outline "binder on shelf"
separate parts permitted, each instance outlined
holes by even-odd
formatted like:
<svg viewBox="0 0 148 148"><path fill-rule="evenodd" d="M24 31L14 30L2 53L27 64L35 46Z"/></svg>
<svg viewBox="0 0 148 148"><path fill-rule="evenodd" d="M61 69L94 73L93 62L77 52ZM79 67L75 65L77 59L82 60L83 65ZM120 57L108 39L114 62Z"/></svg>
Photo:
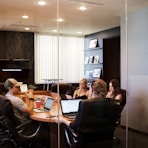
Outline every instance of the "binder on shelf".
<svg viewBox="0 0 148 148"><path fill-rule="evenodd" d="M83 63L88 64L89 62L89 57L85 57L85 62Z"/></svg>
<svg viewBox="0 0 148 148"><path fill-rule="evenodd" d="M89 45L89 49L90 49L94 48L99 47L98 40L96 37L95 39L91 39Z"/></svg>
<svg viewBox="0 0 148 148"><path fill-rule="evenodd" d="M85 78L93 78L93 71L86 70L85 74Z"/></svg>
<svg viewBox="0 0 148 148"><path fill-rule="evenodd" d="M94 62L94 56L90 56L89 59L89 64L95 63Z"/></svg>
<svg viewBox="0 0 148 148"><path fill-rule="evenodd" d="M93 77L96 78L100 78L101 74L101 68L97 68L99 69L94 69L93 72Z"/></svg>
<svg viewBox="0 0 148 148"><path fill-rule="evenodd" d="M99 55L95 55L94 58L94 63L99 63Z"/></svg>

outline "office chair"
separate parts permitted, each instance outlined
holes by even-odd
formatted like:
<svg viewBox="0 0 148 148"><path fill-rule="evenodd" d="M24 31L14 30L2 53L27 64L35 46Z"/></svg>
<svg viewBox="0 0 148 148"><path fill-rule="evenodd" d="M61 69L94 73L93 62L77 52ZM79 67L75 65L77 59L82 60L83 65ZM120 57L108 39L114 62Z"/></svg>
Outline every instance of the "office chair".
<svg viewBox="0 0 148 148"><path fill-rule="evenodd" d="M122 100L120 104L119 105L119 114L118 118L116 122L116 126L119 126L121 122L121 114L124 107L126 103L126 90L125 89L121 89L122 96ZM115 136L114 137L114 143L120 144L120 139Z"/></svg>
<svg viewBox="0 0 148 148"><path fill-rule="evenodd" d="M81 147L88 148L92 147L95 148L111 148L113 145L113 140L116 123L118 116L119 107L118 105L114 103L104 99L105 100L82 100L79 105L79 109L75 120L72 124L71 122L71 128L66 127L65 129L65 133L67 141L68 144L70 148L83 148Z"/></svg>
<svg viewBox="0 0 148 148"><path fill-rule="evenodd" d="M33 133L27 133L25 127L30 125L31 121L32 120L25 121L27 122L20 123L20 122L16 117L14 114L13 107L10 101L5 97L0 95L0 127L4 134L3 133L4 138L3 136L0 141L1 145L5 143L6 144L13 143L13 145L14 147L29 148L34 144L39 146L40 145L35 142L35 139L39 132L41 125L39 122L37 127Z"/></svg>
<svg viewBox="0 0 148 148"><path fill-rule="evenodd" d="M72 85L73 84L67 83L60 83L59 86L59 92L61 99L66 99L66 95L65 97L66 94L69 95L73 96L73 93L75 89ZM56 92L57 94L57 85L59 84L52 84L51 87L51 92Z"/></svg>

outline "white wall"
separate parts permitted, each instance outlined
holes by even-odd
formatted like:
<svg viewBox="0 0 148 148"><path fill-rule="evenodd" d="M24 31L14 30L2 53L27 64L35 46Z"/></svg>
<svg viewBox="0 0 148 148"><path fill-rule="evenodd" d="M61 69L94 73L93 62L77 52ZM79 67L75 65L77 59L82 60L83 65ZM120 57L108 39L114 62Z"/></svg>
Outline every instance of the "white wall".
<svg viewBox="0 0 148 148"><path fill-rule="evenodd" d="M122 125L126 125L126 116L128 119L128 126L131 128L142 131L148 133L148 8L129 14L128 17L128 36L128 43L128 47L126 51L125 37L126 39L125 30L125 19L123 16L121 19L121 84L122 88L128 89L127 90L127 102L126 106L123 111L121 123Z"/></svg>

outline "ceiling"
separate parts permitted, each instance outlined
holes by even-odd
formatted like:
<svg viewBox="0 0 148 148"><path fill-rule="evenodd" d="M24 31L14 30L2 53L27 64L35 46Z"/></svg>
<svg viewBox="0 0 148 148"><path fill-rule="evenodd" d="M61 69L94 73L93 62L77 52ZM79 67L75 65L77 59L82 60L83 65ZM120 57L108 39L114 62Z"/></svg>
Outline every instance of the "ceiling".
<svg viewBox="0 0 148 148"><path fill-rule="evenodd" d="M44 0L48 4L44 6L40 6L37 4L39 0L0 0L0 30L11 31L24 31L24 27L30 27L30 32L38 32L53 33L52 29L53 30L58 28L60 34L69 34L78 35L77 32L82 32L81 36L82 35L86 35L106 29L115 27L120 25L120 16L125 15L125 0ZM148 0L128 0L128 12L132 12L143 8L148 6ZM78 9L81 5L87 7L87 11L81 11ZM62 22L56 22L57 18L62 18L65 20ZM30 17L27 19L22 19L22 15L27 15Z"/></svg>

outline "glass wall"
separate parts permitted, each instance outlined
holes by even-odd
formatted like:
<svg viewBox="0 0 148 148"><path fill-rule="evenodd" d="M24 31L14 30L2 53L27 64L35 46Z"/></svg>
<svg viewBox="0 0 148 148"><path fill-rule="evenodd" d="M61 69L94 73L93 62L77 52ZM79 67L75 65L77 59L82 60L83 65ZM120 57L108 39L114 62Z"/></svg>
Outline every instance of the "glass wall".
<svg viewBox="0 0 148 148"><path fill-rule="evenodd" d="M148 0L43 0L46 4L42 3L38 6L38 0L27 1L23 0L14 0L12 4L9 0L0 2L0 29L2 34L0 36L0 53L1 61L11 61L13 66L18 68L18 65L14 62L19 62L22 67L21 62L27 62L26 64L32 65L27 68L23 67L27 74L23 74L22 82L26 79L26 81L42 84L47 80L47 83L57 83L56 93L53 93L52 96L55 100L55 104L49 113L57 117L48 119L49 116L45 116L35 113L39 117L50 125L50 140L52 148L66 148L64 125L60 123L60 118L62 114L61 107L61 100L72 98L74 89L79 88L79 82L84 76L88 81L88 87L90 87L93 80L100 77L102 79L108 84L110 79L115 78L119 80L121 88L126 90L126 103L122 111L120 120L114 132L114 143L113 148L134 148L142 146L144 148L148 146L147 141L145 140L148 133L148 93L147 89L148 79L147 57L148 53L147 45L148 39ZM26 35L21 41L21 34L13 39L13 34L9 36L9 40L3 33L3 31L15 31L16 35L18 31L27 32L33 32L29 41ZM61 83L67 84L71 84L71 92L66 99L66 93L69 93L66 87L66 91L61 93L60 86ZM35 40L34 49L33 47L33 33L35 33ZM7 77L4 72L2 81ZM68 125L70 121L75 121L70 119L67 123ZM26 45L28 43L29 45L31 41L30 47ZM18 79L21 79L21 75L19 75ZM35 81L33 78L35 72ZM10 39L10 44L8 47L9 41ZM35 54L33 56L33 49Z"/></svg>
<svg viewBox="0 0 148 148"><path fill-rule="evenodd" d="M100 36L101 35L97 33L118 27L120 27L120 78L121 88L125 89L127 93L126 96L126 104L122 112L121 116L120 125L118 125L115 131L115 137L120 139L121 144L117 145L119 141L116 141L113 147L138 147L142 144L145 148L147 145L145 141L141 141L138 135L139 133L143 135L143 134L148 133L147 128L147 119L148 109L146 105L147 103L147 99L148 94L145 86L148 80L147 75L148 72L146 66L147 60L146 56L148 51L146 46L147 36L147 26L148 21L146 16L148 12L147 5L148 7L148 2L145 0L134 1L130 0L113 0L109 1L105 0L98 1L96 0L90 1L71 0L67 1L61 0L57 0L58 5L57 8L57 18L64 19L57 23L58 31L58 36L62 35L69 36L77 36L85 38L85 44L84 49L85 50L88 49L90 39L98 38L102 48L103 44L100 40L105 38L109 38L106 32ZM63 139L60 138L61 133L59 132L59 144L58 147L64 147L60 144ZM94 56L93 54L97 55L97 53L90 53L89 56ZM84 68L85 66L85 57L86 55L84 51ZM94 69L96 65L91 64ZM105 59L101 59L103 64L104 60ZM60 126L58 131L61 131ZM59 68L59 74L61 69ZM146 137L141 137L144 139ZM84 74L85 77L85 71Z"/></svg>
<svg viewBox="0 0 148 148"><path fill-rule="evenodd" d="M84 55L83 59L84 69L83 68L84 73L84 77L88 78L90 83L97 77L93 77L93 75L94 69L101 68L101 78L103 78L103 74L105 74L105 68L103 64L106 62L107 58L103 55L104 51L104 40L106 40L118 37L120 38L118 42L120 42L120 55L119 53L120 58L118 62L120 63L120 76L118 77L121 83L122 89L128 90L127 83L128 85L127 76L127 20L127 4L126 0L100 0L102 1L94 0L83 1L77 0L57 0L57 19L61 19L57 24L57 31L58 29L57 37L63 36L67 36L72 37L70 36L82 37L85 39L84 48ZM121 122L122 128L118 124L115 133L115 143L113 146L114 148L123 146L124 147L128 147L128 130L127 110L124 109L124 113L121 117ZM58 148L61 148L65 147L63 140L63 126L59 122L62 121L58 118L58 125L57 123L58 131ZM99 62L96 63L92 62L86 62L86 57L91 58L92 56L99 57ZM98 43L98 47L92 48L88 48L91 46L90 43L91 40L97 38ZM125 80L121 77L123 76L122 72L122 66L123 64L126 70L124 74L126 78ZM114 43L110 43L110 50L113 51ZM63 51L60 46L58 41L59 49L59 54ZM59 62L59 75L62 70ZM118 145L118 137L121 141L121 145ZM112 66L110 73L114 73ZM124 59L123 61L122 52L124 52ZM73 74L75 75L77 72L76 70ZM112 56L111 52L108 53ZM59 94L60 94L58 86L58 90ZM60 104L60 100L58 103ZM59 112L60 114L60 107ZM75 60L76 59L70 59ZM111 65L114 66L114 64ZM60 57L59 60L60 62Z"/></svg>

